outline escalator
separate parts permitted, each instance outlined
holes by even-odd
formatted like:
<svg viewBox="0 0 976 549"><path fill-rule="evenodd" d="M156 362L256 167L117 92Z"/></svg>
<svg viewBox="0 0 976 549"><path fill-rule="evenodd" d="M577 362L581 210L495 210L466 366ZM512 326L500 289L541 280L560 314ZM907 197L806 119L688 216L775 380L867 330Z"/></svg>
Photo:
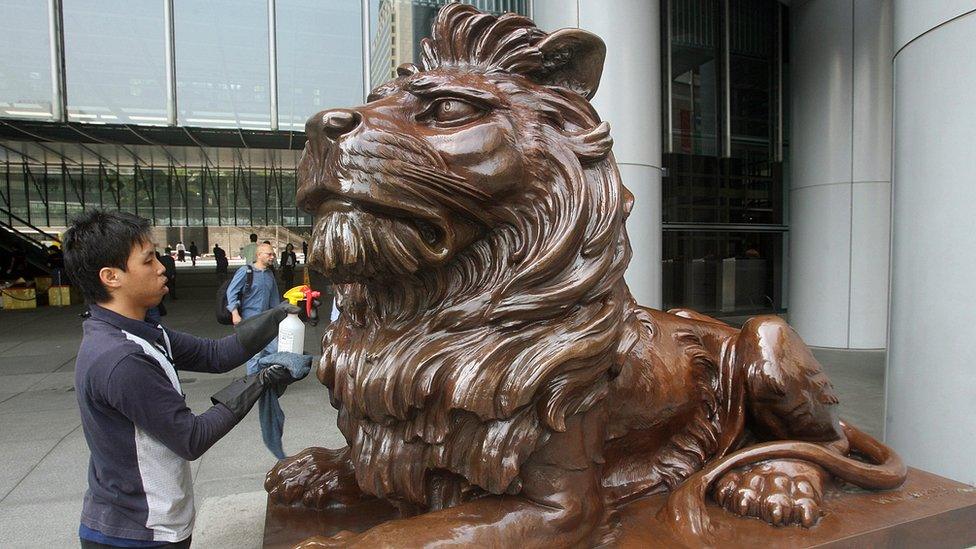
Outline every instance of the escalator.
<svg viewBox="0 0 976 549"><path fill-rule="evenodd" d="M60 242L59 237L46 232L5 209L0 207L0 275L9 267L12 258L22 252L26 261L26 272L20 275L28 279L38 276L47 276L51 274L51 269L49 265L49 256L44 241Z"/></svg>

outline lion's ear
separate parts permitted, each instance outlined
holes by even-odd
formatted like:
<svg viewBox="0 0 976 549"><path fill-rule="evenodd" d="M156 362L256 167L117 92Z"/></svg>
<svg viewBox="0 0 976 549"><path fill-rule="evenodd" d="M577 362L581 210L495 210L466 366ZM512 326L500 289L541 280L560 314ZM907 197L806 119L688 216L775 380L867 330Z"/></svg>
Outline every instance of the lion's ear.
<svg viewBox="0 0 976 549"><path fill-rule="evenodd" d="M573 90L591 100L598 88L606 53L606 47L603 41L595 34L579 29L568 28L555 31L536 45L543 56L543 66L535 75L536 80L544 84L565 87Z"/></svg>

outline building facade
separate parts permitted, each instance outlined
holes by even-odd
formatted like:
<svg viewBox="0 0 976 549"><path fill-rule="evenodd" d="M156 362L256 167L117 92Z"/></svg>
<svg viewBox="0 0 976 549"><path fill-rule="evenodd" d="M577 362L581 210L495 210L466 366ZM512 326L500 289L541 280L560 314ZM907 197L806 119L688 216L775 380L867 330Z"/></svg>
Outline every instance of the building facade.
<svg viewBox="0 0 976 549"><path fill-rule="evenodd" d="M976 267L969 206L976 203L972 141L976 110L968 96L976 71L968 45L976 34L976 3L971 0L481 0L469 2L490 13L513 11L531 16L544 31L576 26L600 35L609 50L595 107L612 125L619 171L637 200L628 224L635 255L626 277L638 301L653 307L689 307L726 318L761 313L785 314L809 344L838 350L887 350L886 436L911 464L972 483L976 481L963 463L976 446L976 382L967 373L972 326L976 325L967 275ZM0 0L0 220L10 226L62 227L71 213L95 205L136 212L165 227L276 225L306 229L311 220L294 206L295 174L305 118L324 108L357 105L401 63L417 61L417 45L444 0L127 0ZM946 453L947 442L962 448Z"/></svg>

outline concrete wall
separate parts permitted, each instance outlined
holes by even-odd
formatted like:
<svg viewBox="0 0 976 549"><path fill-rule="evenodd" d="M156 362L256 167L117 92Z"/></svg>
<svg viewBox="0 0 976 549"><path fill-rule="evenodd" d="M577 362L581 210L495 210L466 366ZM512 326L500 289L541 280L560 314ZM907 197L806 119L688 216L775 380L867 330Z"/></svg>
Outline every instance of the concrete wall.
<svg viewBox="0 0 976 549"><path fill-rule="evenodd" d="M976 484L973 456L976 452L976 381L973 358L976 339L976 235L976 58L973 54L973 38L976 34L976 3L969 1L894 0L895 51L894 64L894 139L890 311L886 398L886 441L902 454L907 463L970 484Z"/></svg>
<svg viewBox="0 0 976 549"><path fill-rule="evenodd" d="M635 195L635 206L627 224L634 253L626 278L632 292L641 304L654 307L662 306L661 249L662 245L661 178L662 174L661 145L660 25L659 3L642 0L614 0L611 10L607 2L600 0L535 0L533 10L533 17L539 27L547 31L570 27L582 28L600 36L607 45L607 57L600 86L592 103L603 119L611 122L614 152L624 183Z"/></svg>
<svg viewBox="0 0 976 549"><path fill-rule="evenodd" d="M789 302L790 322L810 345L851 349L885 348L887 312L891 141L891 2L887 0L813 0L791 8L792 51L792 99L791 158Z"/></svg>

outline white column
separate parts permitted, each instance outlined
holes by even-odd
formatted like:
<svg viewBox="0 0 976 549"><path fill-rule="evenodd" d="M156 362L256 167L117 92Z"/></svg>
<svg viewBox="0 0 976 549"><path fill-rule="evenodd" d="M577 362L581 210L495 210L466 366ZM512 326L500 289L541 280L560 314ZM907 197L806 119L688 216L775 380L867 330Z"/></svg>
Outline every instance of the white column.
<svg viewBox="0 0 976 549"><path fill-rule="evenodd" d="M910 464L976 486L973 456L976 451L976 286L976 158L973 145L976 140L976 62L971 51L976 30L976 5L969 1L894 0L895 43L894 130L890 319L886 393L886 439Z"/></svg>
<svg viewBox="0 0 976 549"><path fill-rule="evenodd" d="M635 206L627 223L628 230L634 254L625 277L637 301L645 306L660 307L662 303L661 255L662 249L661 174L661 96L659 3L642 0L615 0L611 7L603 0L534 0L533 15L538 27L550 32L560 28L578 27L597 34L606 42L607 54L600 86L592 103L599 114L611 124L615 156L624 184L635 194Z"/></svg>
<svg viewBox="0 0 976 549"><path fill-rule="evenodd" d="M890 0L812 0L791 9L793 39L791 64L793 109L791 142L789 320L809 345L850 349L880 349L885 347L887 311L891 140L891 13Z"/></svg>

